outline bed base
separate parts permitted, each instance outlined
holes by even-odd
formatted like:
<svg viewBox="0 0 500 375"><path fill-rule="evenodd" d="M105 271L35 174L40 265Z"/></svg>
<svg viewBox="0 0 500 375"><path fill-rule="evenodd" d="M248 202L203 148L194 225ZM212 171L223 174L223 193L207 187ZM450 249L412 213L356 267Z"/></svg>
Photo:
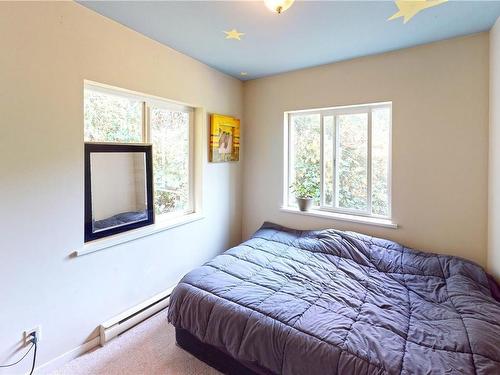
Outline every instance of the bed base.
<svg viewBox="0 0 500 375"><path fill-rule="evenodd" d="M232 357L224 351L215 347L202 342L186 330L175 328L176 337L176 341L179 346L200 360L219 371L228 375L273 375L275 374L257 365L250 363L243 364Z"/></svg>

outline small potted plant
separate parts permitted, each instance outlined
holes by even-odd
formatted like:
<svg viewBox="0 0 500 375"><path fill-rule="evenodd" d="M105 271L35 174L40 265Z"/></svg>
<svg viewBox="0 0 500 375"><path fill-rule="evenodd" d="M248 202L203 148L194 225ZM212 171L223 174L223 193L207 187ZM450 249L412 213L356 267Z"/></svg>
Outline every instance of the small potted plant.
<svg viewBox="0 0 500 375"><path fill-rule="evenodd" d="M318 196L319 192L319 187L317 183L313 181L307 179L301 181L297 180L291 185L291 189L295 196L297 201L298 206L300 211L308 211L312 206L314 199Z"/></svg>

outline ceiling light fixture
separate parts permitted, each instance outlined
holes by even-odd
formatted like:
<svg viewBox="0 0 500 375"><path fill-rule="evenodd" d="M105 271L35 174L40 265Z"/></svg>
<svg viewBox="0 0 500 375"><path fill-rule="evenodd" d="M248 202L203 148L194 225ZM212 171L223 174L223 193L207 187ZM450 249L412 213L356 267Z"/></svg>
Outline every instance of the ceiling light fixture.
<svg viewBox="0 0 500 375"><path fill-rule="evenodd" d="M272 11L276 13L280 14L288 9L294 2L294 0L264 0L265 5Z"/></svg>

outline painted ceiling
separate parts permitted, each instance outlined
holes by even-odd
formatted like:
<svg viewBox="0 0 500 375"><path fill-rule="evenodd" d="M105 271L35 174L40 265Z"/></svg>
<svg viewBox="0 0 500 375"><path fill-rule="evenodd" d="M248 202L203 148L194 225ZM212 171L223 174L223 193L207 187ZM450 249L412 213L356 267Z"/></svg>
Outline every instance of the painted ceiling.
<svg viewBox="0 0 500 375"><path fill-rule="evenodd" d="M380 53L459 36L489 30L500 15L500 1L478 1L449 1L421 10L405 23L405 17L390 18L400 11L402 1L297 1L283 14L275 14L268 10L262 1L85 1L79 3L134 30L237 78L244 80Z"/></svg>

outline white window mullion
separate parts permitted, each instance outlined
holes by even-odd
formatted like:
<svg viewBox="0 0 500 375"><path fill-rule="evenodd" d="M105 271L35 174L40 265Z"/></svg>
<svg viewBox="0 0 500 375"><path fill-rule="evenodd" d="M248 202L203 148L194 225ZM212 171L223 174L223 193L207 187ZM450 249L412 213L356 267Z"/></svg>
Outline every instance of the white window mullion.
<svg viewBox="0 0 500 375"><path fill-rule="evenodd" d="M325 169L324 146L324 115L320 113L320 202L319 204L322 208L325 204L324 195L325 172L324 174Z"/></svg>
<svg viewBox="0 0 500 375"><path fill-rule="evenodd" d="M332 198L331 205L333 209L336 205L336 199L337 193L336 195L337 167L337 141L336 116L334 113L332 117L333 124L332 151L332 177L333 181L331 181L332 185Z"/></svg>
<svg viewBox="0 0 500 375"><path fill-rule="evenodd" d="M294 159L295 151L293 145L293 137L295 136L293 130L293 116L290 115L288 119L288 135L289 133L288 144L289 155L288 160L288 179L286 189L287 194L286 196L287 202L286 200L286 205L290 205L290 187L294 181L295 175L293 167L295 163L295 157Z"/></svg>
<svg viewBox="0 0 500 375"><path fill-rule="evenodd" d="M189 153L188 157L189 173L188 185L189 193L189 201L188 205L189 205L187 213L191 213L195 212L195 208L197 203L195 200L194 181L195 177L195 156L194 131L194 112L189 112Z"/></svg>
<svg viewBox="0 0 500 375"><path fill-rule="evenodd" d="M338 183L339 179L338 174L338 158L339 136L338 138L339 130L339 124L337 120L337 113L334 116L334 148L333 146L334 152L334 164L333 166L334 170L333 177L334 175L333 198L333 204L334 208L339 208L339 203L338 199L339 195L338 190L339 185Z"/></svg>
<svg viewBox="0 0 500 375"><path fill-rule="evenodd" d="M370 214L372 213L372 177L371 179L372 171L372 109L368 113L367 146L367 213Z"/></svg>
<svg viewBox="0 0 500 375"><path fill-rule="evenodd" d="M388 216L392 218L392 105L390 105L391 117L390 115L389 124L389 135L388 156Z"/></svg>
<svg viewBox="0 0 500 375"><path fill-rule="evenodd" d="M291 115L285 113L284 118L284 137L283 139L284 143L283 164L284 162L283 177L282 184L283 182L282 191L283 192L282 199L282 206L284 207L289 205L289 195L290 175L289 170L291 162L290 159L291 152L290 145L290 136L291 138L290 129L290 123Z"/></svg>
<svg viewBox="0 0 500 375"><path fill-rule="evenodd" d="M143 103L143 142L146 143L151 143L150 134L151 134L150 115L150 107L146 101L144 102Z"/></svg>

